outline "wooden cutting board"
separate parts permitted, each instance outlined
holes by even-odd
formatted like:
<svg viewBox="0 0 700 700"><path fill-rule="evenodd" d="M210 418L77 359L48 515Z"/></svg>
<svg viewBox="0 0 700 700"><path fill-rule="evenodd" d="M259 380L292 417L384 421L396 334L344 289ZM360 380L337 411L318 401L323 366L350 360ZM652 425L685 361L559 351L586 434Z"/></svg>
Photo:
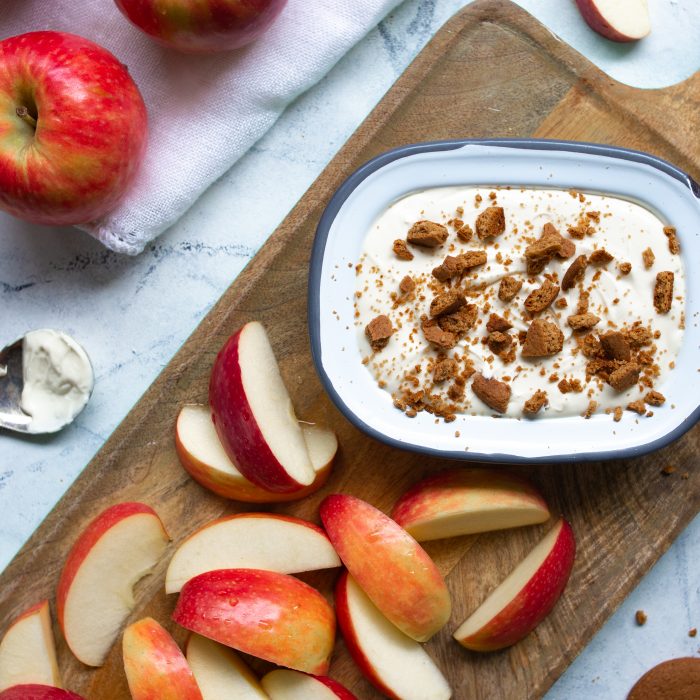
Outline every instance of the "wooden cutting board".
<svg viewBox="0 0 700 700"><path fill-rule="evenodd" d="M700 73L671 89L644 91L620 85L596 69L519 8L504 0L479 0L458 14L439 32L335 158L154 383L0 578L0 631L21 611L43 597L53 598L57 578L67 552L83 526L105 507L121 500L142 500L156 507L177 544L195 528L222 514L250 508L218 498L194 483L180 467L173 446L173 426L179 407L185 402L205 402L211 361L228 336L247 320L260 319L267 327L300 417L333 425L343 446L332 477L324 491L301 502L273 509L316 520L319 501L330 491L349 491L387 511L406 486L445 463L391 449L367 439L343 419L322 390L311 363L306 323L307 266L315 227L330 195L354 168L385 149L410 142L464 137L533 136L602 142L651 151L700 178ZM519 470L530 475L542 488L554 512L564 513L576 530L580 550L568 589L550 617L531 636L507 651L481 655L465 651L451 640L451 632L542 536L545 526L432 543L428 548L447 577L455 608L451 623L426 646L451 681L456 699L534 698L541 697L698 510L700 491L700 429L696 427L669 448L641 459L577 465L530 466ZM67 686L93 700L129 698L117 642L103 669L89 670L71 656L57 629L60 660ZM176 598L162 593L166 556L153 575L139 584L133 620L149 614L168 625L180 643L186 634L168 622ZM364 700L380 697L358 673L339 638L331 673ZM330 594L333 571L303 577ZM661 476L661 468L670 464L678 468L674 475Z"/></svg>

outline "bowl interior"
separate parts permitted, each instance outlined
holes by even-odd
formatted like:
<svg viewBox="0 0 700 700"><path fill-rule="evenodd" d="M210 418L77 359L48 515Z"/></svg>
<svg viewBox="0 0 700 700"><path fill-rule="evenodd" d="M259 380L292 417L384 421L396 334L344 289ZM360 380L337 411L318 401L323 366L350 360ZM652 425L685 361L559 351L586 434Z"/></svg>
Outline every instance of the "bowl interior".
<svg viewBox="0 0 700 700"><path fill-rule="evenodd" d="M314 359L322 380L335 403L353 423L374 437L399 447L452 458L505 462L583 460L630 456L661 447L689 428L698 418L700 371L698 363L700 278L688 274L691 260L700 253L700 203L688 184L663 162L661 168L646 161L654 160L620 149L605 148L606 155L578 144L576 151L540 146L535 142L526 147L514 147L503 145L468 144L447 149L445 145L396 152L379 163L371 163L348 180L335 196L320 223L314 248L309 295L309 321ZM423 411L411 420L393 406L391 396L381 388L363 364L354 319L355 265L361 254L364 237L374 221L389 205L407 194L423 189L453 185L573 189L584 192L606 194L640 203L679 232L686 280L686 328L682 349L666 381L655 387L667 397L667 403L647 419L627 410L617 424L607 415L557 417L528 420L503 417L460 415L449 424Z"/></svg>

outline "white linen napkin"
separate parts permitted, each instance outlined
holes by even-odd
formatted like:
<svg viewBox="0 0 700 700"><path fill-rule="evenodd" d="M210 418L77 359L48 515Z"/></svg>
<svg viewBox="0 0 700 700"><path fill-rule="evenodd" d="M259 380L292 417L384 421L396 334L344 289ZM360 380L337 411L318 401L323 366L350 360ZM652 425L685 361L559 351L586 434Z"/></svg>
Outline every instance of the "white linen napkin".
<svg viewBox="0 0 700 700"><path fill-rule="evenodd" d="M270 127L291 101L322 78L334 64L401 0L291 0L268 32L249 47L223 54L187 55L162 48L133 26L118 11L112 0L13 0L0 3L0 39L25 32L50 29L78 34L105 46L126 64L142 93L149 112L149 140L144 162L131 190L116 210L84 228L115 252L135 254L182 215L208 186L229 169Z"/></svg>

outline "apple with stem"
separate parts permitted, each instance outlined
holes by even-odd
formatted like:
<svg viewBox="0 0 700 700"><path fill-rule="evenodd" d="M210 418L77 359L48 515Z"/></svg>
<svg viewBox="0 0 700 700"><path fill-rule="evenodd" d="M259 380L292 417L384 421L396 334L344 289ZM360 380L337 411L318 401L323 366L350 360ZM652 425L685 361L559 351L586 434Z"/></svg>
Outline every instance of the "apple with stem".
<svg viewBox="0 0 700 700"><path fill-rule="evenodd" d="M175 447L181 463L187 472L201 485L224 498L251 503L268 503L298 500L320 489L328 480L338 448L338 442L334 432L319 425L299 422L315 476L310 485L292 493L282 494L269 491L254 484L244 477L226 453L217 434L209 407L201 405L186 405L181 408L176 424L175 437Z"/></svg>
<svg viewBox="0 0 700 700"><path fill-rule="evenodd" d="M115 0L117 6L132 23L162 45L186 52L212 52L233 50L251 43L268 30L286 4L287 0Z"/></svg>
<svg viewBox="0 0 700 700"><path fill-rule="evenodd" d="M67 643L74 655L87 666L99 666L103 663L124 622L135 605L133 587L142 578L151 571L167 548L169 538L159 518L153 509L143 503L128 502L115 505L105 510L86 527L70 551L60 577L57 592L57 617Z"/></svg>
<svg viewBox="0 0 700 700"><path fill-rule="evenodd" d="M320 515L329 538L340 558L357 582L380 611L406 635L420 642L426 641L444 626L451 614L451 600L445 581L434 563L415 539L393 520L367 502L347 494L333 494L326 497L320 507Z"/></svg>
<svg viewBox="0 0 700 700"><path fill-rule="evenodd" d="M650 18L647 0L576 0L577 7L584 19L592 29L606 38L618 42L632 42L643 38L649 34L651 30Z"/></svg>
<svg viewBox="0 0 700 700"><path fill-rule="evenodd" d="M187 581L205 572L220 569L261 569L290 574L321 569L338 567L342 564L324 531L312 523L292 516L267 513L244 513L224 517L207 524L188 537L180 546L171 559L166 575L166 594L179 592Z"/></svg>
<svg viewBox="0 0 700 700"><path fill-rule="evenodd" d="M550 612L560 597L568 581L574 562L576 545L572 527L561 518L547 534L527 556L454 633L454 638L465 647L474 651L493 651L513 645L529 634Z"/></svg>
<svg viewBox="0 0 700 700"><path fill-rule="evenodd" d="M0 690L23 684L42 684L62 688L61 676L58 667L49 606L49 602L45 600L25 611L13 621L0 642Z"/></svg>
<svg viewBox="0 0 700 700"><path fill-rule="evenodd" d="M183 587L173 614L174 621L191 631L241 651L282 666L314 674L325 674L328 669L335 638L335 616L333 610L322 595L309 585L289 575L254 569L226 569L204 573L188 581Z"/></svg>
<svg viewBox="0 0 700 700"><path fill-rule="evenodd" d="M0 40L0 208L15 216L35 223L55 225L85 224L98 218L114 208L128 189L141 162L146 142L147 118L144 102L126 67L107 50L82 37L54 31L38 31Z"/></svg>
<svg viewBox="0 0 700 700"><path fill-rule="evenodd" d="M132 700L203 700L202 694L186 659L170 634L157 622L151 618L144 618L127 627L123 636L123 662Z"/></svg>

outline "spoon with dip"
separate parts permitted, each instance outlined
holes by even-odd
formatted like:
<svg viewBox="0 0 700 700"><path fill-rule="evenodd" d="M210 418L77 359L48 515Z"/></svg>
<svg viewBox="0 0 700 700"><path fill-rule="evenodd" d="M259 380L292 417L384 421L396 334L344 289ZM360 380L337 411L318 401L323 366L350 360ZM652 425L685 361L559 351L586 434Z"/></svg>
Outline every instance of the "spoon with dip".
<svg viewBox="0 0 700 700"><path fill-rule="evenodd" d="M0 350L0 427L27 434L53 433L68 425L83 410L91 395L94 384L94 372L87 353L76 341L66 334L52 329L41 329L29 332L23 337Z"/></svg>

